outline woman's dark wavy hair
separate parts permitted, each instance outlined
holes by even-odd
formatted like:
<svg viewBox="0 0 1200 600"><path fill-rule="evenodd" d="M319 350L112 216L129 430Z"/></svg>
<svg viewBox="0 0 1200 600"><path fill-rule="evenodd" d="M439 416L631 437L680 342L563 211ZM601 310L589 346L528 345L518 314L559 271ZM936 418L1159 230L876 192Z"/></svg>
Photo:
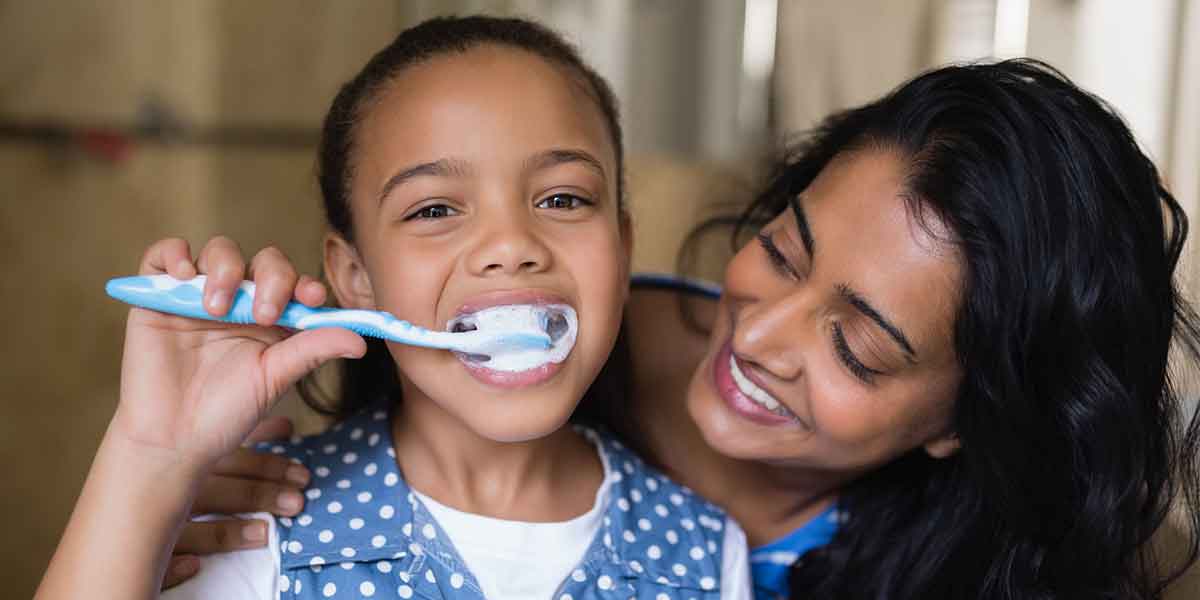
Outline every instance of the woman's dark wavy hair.
<svg viewBox="0 0 1200 600"><path fill-rule="evenodd" d="M792 567L792 598L882 599L977 598L1160 598L1162 589L1197 557L1197 420L1183 420L1180 398L1168 372L1168 352L1173 336L1190 361L1198 357L1198 320L1172 282L1188 227L1184 212L1162 183L1157 170L1115 111L1047 65L1030 59L940 68L909 81L879 101L832 116L791 151L741 222L751 227L780 213L836 156L869 148L891 150L907 164L906 199L914 216L944 221L966 267L953 340L963 375L952 418L962 447L952 458L936 460L917 449L847 486L837 500L850 517L829 545L806 554ZM1160 563L1147 542L1163 523L1174 501L1187 508L1186 557L1172 569Z"/></svg>
<svg viewBox="0 0 1200 600"><path fill-rule="evenodd" d="M606 124L616 155L618 168L616 192L620 211L624 209L624 165L623 140L617 101L607 82L583 61L576 50L558 34L534 22L521 19L484 16L434 18L401 32L390 44L375 54L355 77L341 87L325 118L318 153L318 179L328 226L348 242L355 243L348 189L354 173L357 126L374 101L404 70L439 57L461 54L487 45L525 50L569 72L593 99ZM368 337L366 355L359 360L341 361L338 392L333 400L324 397L314 379L306 377L299 389L304 401L316 411L340 420L381 399L400 400L401 391L395 364L384 342ZM619 407L619 399L627 397L630 368L626 339L623 331L618 337L613 352L576 411L574 421L608 425L617 432L636 439L634 425Z"/></svg>

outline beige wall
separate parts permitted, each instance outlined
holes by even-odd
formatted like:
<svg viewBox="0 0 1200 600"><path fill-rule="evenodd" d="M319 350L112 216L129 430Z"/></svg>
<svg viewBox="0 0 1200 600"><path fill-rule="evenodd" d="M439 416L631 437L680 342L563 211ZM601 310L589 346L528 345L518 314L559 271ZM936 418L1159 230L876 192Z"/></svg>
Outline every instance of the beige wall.
<svg viewBox="0 0 1200 600"><path fill-rule="evenodd" d="M136 144L125 160L111 162L91 156L70 142L55 145L0 141L0 172L5 198L0 204L0 302L8 321L0 352L0 384L6 395L0 406L0 457L7 468L0 496L0 529L9 541L0 552L0 581L5 581L5 597L28 597L45 566L115 403L124 309L102 294L104 280L135 271L141 250L152 240L173 233L198 243L217 232L229 233L250 251L272 242L286 249L308 271L316 268L321 228L314 183L312 147L266 148ZM336 86L392 35L401 18L393 1L360 1L349 11L321 1L244 3L229 1L158 2L123 0L111 2L0 2L0 115L9 120L132 124L151 98L171 108L180 120L201 126L241 124L316 127Z"/></svg>

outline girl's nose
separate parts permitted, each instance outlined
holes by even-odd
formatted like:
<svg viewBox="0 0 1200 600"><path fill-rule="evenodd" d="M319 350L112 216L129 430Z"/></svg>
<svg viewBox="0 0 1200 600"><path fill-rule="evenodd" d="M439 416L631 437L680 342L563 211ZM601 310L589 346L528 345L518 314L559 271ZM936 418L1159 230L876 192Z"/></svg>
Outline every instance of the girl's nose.
<svg viewBox="0 0 1200 600"><path fill-rule="evenodd" d="M549 268L552 260L550 251L539 238L528 216L509 213L486 217L486 223L481 224L481 234L479 242L468 258L468 267L472 273L482 276L513 275L542 272Z"/></svg>

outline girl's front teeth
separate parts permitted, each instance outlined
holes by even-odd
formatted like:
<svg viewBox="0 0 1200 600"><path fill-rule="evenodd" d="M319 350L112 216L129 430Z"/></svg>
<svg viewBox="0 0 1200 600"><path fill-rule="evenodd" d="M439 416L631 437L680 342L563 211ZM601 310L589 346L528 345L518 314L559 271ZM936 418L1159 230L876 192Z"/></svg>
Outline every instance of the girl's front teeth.
<svg viewBox="0 0 1200 600"><path fill-rule="evenodd" d="M497 305L471 313L459 315L448 322L446 328L450 332L483 331L538 331L546 333L552 340L551 348L544 350L519 349L512 352L490 356L467 355L462 358L492 370L515 372L531 369L550 363L562 363L570 353L575 343L578 329L578 318L573 308L564 304L540 305L518 305Z"/></svg>
<svg viewBox="0 0 1200 600"><path fill-rule="evenodd" d="M739 391L767 410L782 416L792 416L791 412L766 391L759 387L743 374L734 356L730 352L730 369L733 380Z"/></svg>

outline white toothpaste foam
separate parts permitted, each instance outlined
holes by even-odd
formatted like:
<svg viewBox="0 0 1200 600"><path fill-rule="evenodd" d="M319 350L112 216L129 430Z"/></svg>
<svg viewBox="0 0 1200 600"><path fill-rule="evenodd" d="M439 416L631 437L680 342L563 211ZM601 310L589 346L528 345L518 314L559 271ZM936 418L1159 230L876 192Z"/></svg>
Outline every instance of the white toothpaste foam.
<svg viewBox="0 0 1200 600"><path fill-rule="evenodd" d="M455 322L464 322L473 325L480 331L544 331L546 318L552 315L562 315L566 321L566 331L557 339L553 341L551 347L543 350L522 348L492 354L490 360L478 364L492 370L510 372L524 371L550 363L559 363L566 359L575 344L578 328L577 314L569 305L551 305L510 305L490 307L452 320L448 325L448 330Z"/></svg>

